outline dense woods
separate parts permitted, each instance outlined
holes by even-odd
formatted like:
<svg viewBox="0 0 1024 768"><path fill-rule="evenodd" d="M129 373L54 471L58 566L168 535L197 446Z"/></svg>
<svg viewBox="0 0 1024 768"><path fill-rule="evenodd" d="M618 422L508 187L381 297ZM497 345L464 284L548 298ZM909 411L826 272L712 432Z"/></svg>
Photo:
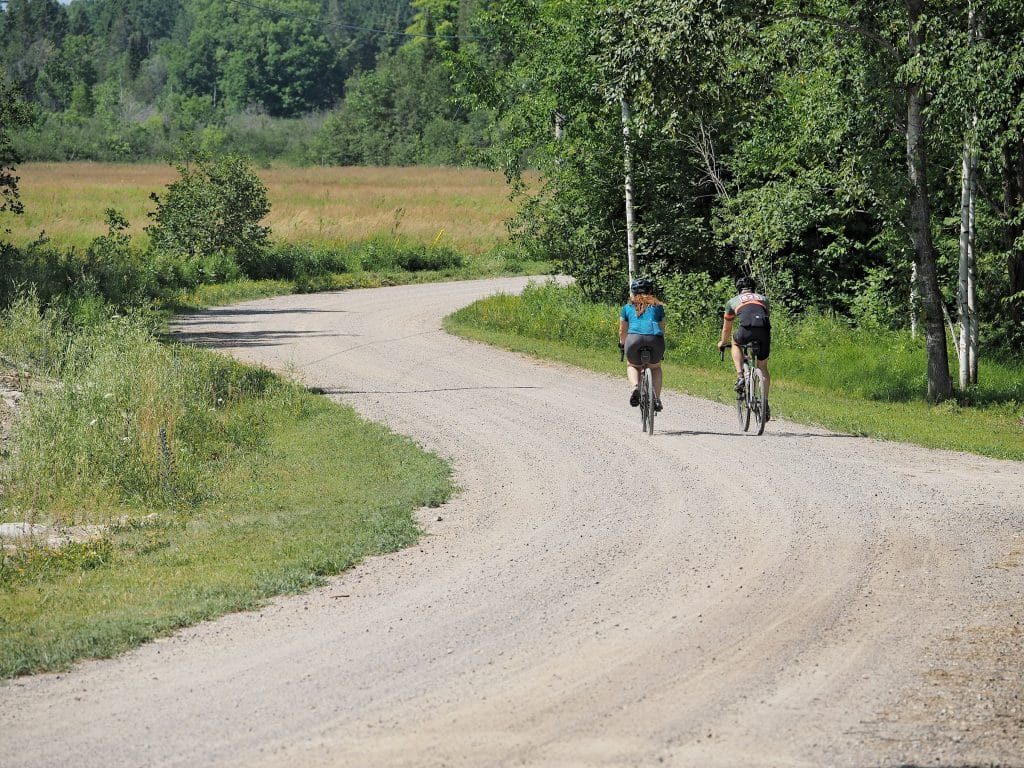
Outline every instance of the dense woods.
<svg viewBox="0 0 1024 768"><path fill-rule="evenodd" d="M979 355L1014 355L1024 350L1024 75L1024 5L1018 0L600 0L73 0L9 0L0 14L4 168L24 159L139 159L161 157L186 134L205 152L240 152L260 161L333 164L488 164L502 169L519 189L525 170L540 170L541 186L530 190L514 227L521 246L554 259L595 298L619 298L625 284L628 234L635 243L639 270L654 276L669 302L697 318L713 312L734 275L751 272L787 313L832 312L863 328L907 328L924 339L929 399L939 400L976 382ZM634 226L627 234L624 190L627 163L633 192ZM10 173L0 178L4 207L17 206Z"/></svg>

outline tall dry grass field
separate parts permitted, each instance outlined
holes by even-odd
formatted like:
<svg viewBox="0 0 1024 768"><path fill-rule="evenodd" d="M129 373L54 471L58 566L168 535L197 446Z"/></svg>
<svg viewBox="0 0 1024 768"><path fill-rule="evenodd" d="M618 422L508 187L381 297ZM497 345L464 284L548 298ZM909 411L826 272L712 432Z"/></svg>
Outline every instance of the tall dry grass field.
<svg viewBox="0 0 1024 768"><path fill-rule="evenodd" d="M432 168L281 168L257 170L268 189L272 210L266 221L277 240L339 244L361 241L373 235L394 232L414 241L429 243L437 240L467 254L479 254L506 240L505 223L516 210L502 175L481 169ZM133 236L144 237L143 228L150 222L146 213L155 209L149 193L159 192L178 175L173 167L160 164L107 164L79 163L29 163L17 167L25 215L0 214L0 231L11 229L10 240L23 245L45 232L55 243L82 246L105 231L104 210L114 207L130 221Z"/></svg>

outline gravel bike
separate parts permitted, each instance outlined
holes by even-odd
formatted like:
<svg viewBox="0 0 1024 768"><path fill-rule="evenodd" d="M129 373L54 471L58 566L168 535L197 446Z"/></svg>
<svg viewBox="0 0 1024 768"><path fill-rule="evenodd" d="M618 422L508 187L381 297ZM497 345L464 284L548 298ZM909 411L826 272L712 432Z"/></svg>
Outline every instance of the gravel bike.
<svg viewBox="0 0 1024 768"><path fill-rule="evenodd" d="M639 406L642 424L642 430L653 436L656 409L655 408L655 389L653 379L653 374L649 366L652 352L652 348L648 346L642 346L637 349L640 360L639 370L640 374L638 387L640 394L640 401ZM620 346L620 361L624 360L624 348Z"/></svg>
<svg viewBox="0 0 1024 768"><path fill-rule="evenodd" d="M740 345L742 356L742 386L736 394L736 404L739 426L745 432L749 430L752 416L755 423L757 436L763 434L767 419L768 409L767 397L763 372L749 361L755 359L759 348L757 341L753 341L748 344ZM720 359L724 360L724 351L733 344L726 344L720 351Z"/></svg>

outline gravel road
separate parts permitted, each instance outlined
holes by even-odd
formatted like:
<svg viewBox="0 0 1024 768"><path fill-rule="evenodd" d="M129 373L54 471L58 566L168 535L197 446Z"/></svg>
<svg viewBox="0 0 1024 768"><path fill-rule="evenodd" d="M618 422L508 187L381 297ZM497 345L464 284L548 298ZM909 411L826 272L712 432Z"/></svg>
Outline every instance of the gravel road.
<svg viewBox="0 0 1024 768"><path fill-rule="evenodd" d="M732 408L668 392L654 437L642 435L623 380L530 359L450 337L439 328L442 316L492 291L519 291L525 280L503 279L284 297L211 310L182 320L178 330L191 341L285 370L452 461L461 492L448 506L423 513L425 535L418 546L365 563L312 593L276 600L264 609L203 624L109 661L83 663L68 673L17 679L0 686L0 764L7 766L650 766L1024 766L1024 511L1024 465L835 434L778 419L761 438L738 434Z"/></svg>

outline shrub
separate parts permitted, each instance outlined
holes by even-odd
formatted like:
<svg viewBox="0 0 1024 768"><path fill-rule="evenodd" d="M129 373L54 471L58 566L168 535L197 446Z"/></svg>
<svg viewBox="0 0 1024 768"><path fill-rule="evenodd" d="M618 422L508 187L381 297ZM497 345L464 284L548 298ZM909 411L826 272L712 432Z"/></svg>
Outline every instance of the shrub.
<svg viewBox="0 0 1024 768"><path fill-rule="evenodd" d="M245 269L246 276L252 279L290 279L307 278L335 273L350 271L347 252L334 248L313 244L281 242L270 245L248 262Z"/></svg>
<svg viewBox="0 0 1024 768"><path fill-rule="evenodd" d="M262 258L270 230L259 223L269 212L270 208L265 185L251 169L249 161L241 155L230 154L214 158L203 152L198 152L194 163L181 162L176 166L181 178L168 185L166 194L162 197L154 193L150 197L156 204L156 211L150 214L155 223L146 228L154 250L172 253L189 260L204 260L204 282L216 282L229 272L227 261L234 261L243 272Z"/></svg>
<svg viewBox="0 0 1024 768"><path fill-rule="evenodd" d="M154 338L152 318L137 314L108 317L91 326L73 331L54 311L41 312L38 303L28 298L17 303L0 321L0 350L46 372L55 379L54 385L29 394L15 428L6 486L1 488L5 507L30 512L44 510L59 523L80 523L93 516L101 518L120 503L133 502L159 507L188 508L213 493L209 481L218 459L237 446L250 446L264 439L258 407L241 414L227 407L245 398L262 394L275 386L276 379L268 370L247 368L228 359L188 347L160 345Z"/></svg>
<svg viewBox="0 0 1024 768"><path fill-rule="evenodd" d="M414 244L393 238L374 238L356 246L357 257L363 269L371 271L391 271L398 270L417 271L455 269L464 266L464 258L456 251L446 246Z"/></svg>

